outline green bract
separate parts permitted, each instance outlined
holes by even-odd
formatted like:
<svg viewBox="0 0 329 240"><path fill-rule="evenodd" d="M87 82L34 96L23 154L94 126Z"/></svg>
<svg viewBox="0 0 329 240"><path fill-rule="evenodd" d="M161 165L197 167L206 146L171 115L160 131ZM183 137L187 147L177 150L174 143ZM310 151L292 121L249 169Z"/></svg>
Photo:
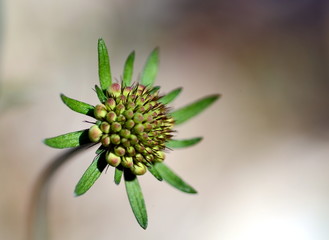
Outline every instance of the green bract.
<svg viewBox="0 0 329 240"><path fill-rule="evenodd" d="M159 49L157 48L151 53L146 62L139 81L132 84L133 66L136 52L131 53L126 60L123 73L123 78L121 83L112 82L110 63L106 46L103 40L99 38L98 45L98 67L100 87L96 85L95 90L100 102L96 105L92 105L61 95L64 104L74 111L95 118L95 122L86 129L49 138L44 141L48 146L56 148L70 148L92 143L101 145L96 152L96 156L79 181L75 189L75 193L78 197L89 190L107 166L115 167L114 181L118 186L123 174L129 201L136 219L142 228L146 229L148 220L144 200L137 176L145 174L148 170L154 177L160 181L164 180L181 191L189 193L196 193L196 190L186 183L164 164L165 155L164 151L179 148L189 147L201 141L201 137L181 140L173 139L175 125L181 124L200 113L218 99L219 95L213 95L203 98L177 110L171 111L167 105L177 98L182 89L178 88L165 95L160 94L160 86L152 87L158 70L159 56Z"/></svg>

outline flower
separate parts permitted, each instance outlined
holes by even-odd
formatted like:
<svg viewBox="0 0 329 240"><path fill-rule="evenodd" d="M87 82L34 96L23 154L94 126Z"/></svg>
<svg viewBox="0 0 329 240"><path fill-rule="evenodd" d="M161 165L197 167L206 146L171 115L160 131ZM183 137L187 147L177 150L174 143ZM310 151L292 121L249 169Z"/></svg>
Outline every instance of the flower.
<svg viewBox="0 0 329 240"><path fill-rule="evenodd" d="M125 63L122 80L120 83L112 82L110 64L107 49L103 39L98 40L98 57L100 86L95 85L95 90L99 99L100 103L94 106L68 97L61 93L61 98L66 105L74 111L95 118L95 120L89 128L82 130L61 135L43 140L46 145L56 148L67 148L76 147L87 144L101 144L96 152L96 156L79 181L75 189L75 194L79 196L87 192L92 186L107 166L115 167L114 180L118 186L123 175L129 201L136 218L141 227L146 229L148 220L144 200L137 176L145 174L147 170L159 180L164 180L176 188L187 193L196 193L195 189L185 182L163 163L166 150L191 146L201 141L202 137L180 140L173 139L174 127L190 119L200 113L218 99L218 94L205 97L177 110L172 111L168 106L180 93L182 89L178 88L165 95L160 94L160 87L153 85L157 72L159 59L158 55L159 51L157 48L149 55L143 70L139 82L131 84L135 55L134 51L129 55Z"/></svg>

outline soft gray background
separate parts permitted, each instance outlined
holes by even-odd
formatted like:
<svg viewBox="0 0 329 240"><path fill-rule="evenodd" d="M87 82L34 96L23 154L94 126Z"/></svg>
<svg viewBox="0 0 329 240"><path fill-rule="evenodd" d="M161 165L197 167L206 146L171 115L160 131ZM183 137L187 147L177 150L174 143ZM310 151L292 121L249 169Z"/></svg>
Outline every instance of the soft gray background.
<svg viewBox="0 0 329 240"><path fill-rule="evenodd" d="M183 85L184 91L173 107L178 107L208 94L222 93L223 97L203 114L177 129L181 138L205 136L204 140L193 148L170 153L166 161L172 168L200 192L196 195L187 195L157 181L148 174L141 179L149 216L149 228L145 231L138 226L129 207L123 185L115 186L113 182L113 172L110 168L86 195L78 198L73 197L74 186L92 159L95 148L76 157L57 173L50 192L50 227L51 239L80 240L99 239L212 239L235 240L329 240L329 164L328 59L329 7L326 1L296 0L292 1L256 0L212 1L164 0L102 0L98 1L80 0L43 1L39 0L7 0L0 6L1 18L0 161L0 239L26 239L26 216L32 189L38 176L51 159L62 151L45 147L41 139L90 126L82 121L86 118L69 110L60 100L59 94L63 92L69 96L93 104L98 102L91 88L97 83L97 39L102 36L108 45L114 76L119 80L125 59L132 49L137 51L135 78L149 53L157 45L161 50L161 65L157 81L164 93Z"/></svg>

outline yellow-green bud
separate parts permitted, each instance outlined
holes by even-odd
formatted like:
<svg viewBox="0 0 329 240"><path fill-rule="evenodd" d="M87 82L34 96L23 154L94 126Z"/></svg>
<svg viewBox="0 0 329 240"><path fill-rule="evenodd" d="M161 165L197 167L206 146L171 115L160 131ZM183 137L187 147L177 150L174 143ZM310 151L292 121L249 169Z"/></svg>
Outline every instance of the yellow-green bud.
<svg viewBox="0 0 329 240"><path fill-rule="evenodd" d="M122 129L119 134L121 134L119 135L125 138L129 138L130 134L130 131L126 129Z"/></svg>
<svg viewBox="0 0 329 240"><path fill-rule="evenodd" d="M122 128L121 124L117 122L113 122L111 125L111 130L114 132L120 132L120 131Z"/></svg>
<svg viewBox="0 0 329 240"><path fill-rule="evenodd" d="M108 147L110 144L110 137L106 134L107 135L103 135L101 139L101 142L104 147Z"/></svg>
<svg viewBox="0 0 329 240"><path fill-rule="evenodd" d="M147 169L145 165L139 162L138 162L131 167L131 171L136 175L142 175L146 173Z"/></svg>
<svg viewBox="0 0 329 240"><path fill-rule="evenodd" d="M109 98L105 103L106 107L110 110L114 110L116 106L116 103L114 99L113 98Z"/></svg>
<svg viewBox="0 0 329 240"><path fill-rule="evenodd" d="M122 166L123 166L127 168L131 168L133 165L133 158L131 157L123 157L122 156L121 161Z"/></svg>
<svg viewBox="0 0 329 240"><path fill-rule="evenodd" d="M110 123L114 122L115 121L116 121L117 116L115 112L111 111L112 112L108 112L106 115L106 120Z"/></svg>
<svg viewBox="0 0 329 240"><path fill-rule="evenodd" d="M120 144L120 136L117 134L112 134L110 137L111 143L115 144L116 145Z"/></svg>
<svg viewBox="0 0 329 240"><path fill-rule="evenodd" d="M103 134L99 127L97 125L93 125L89 130L88 133L89 138L92 142L96 142L95 143L100 141L102 134Z"/></svg>
<svg viewBox="0 0 329 240"><path fill-rule="evenodd" d="M114 150L114 153L118 156L124 156L125 154L125 149L124 148L119 146L120 147L116 147Z"/></svg>
<svg viewBox="0 0 329 240"><path fill-rule="evenodd" d="M116 167L121 163L121 158L113 153L109 151L107 151L106 154L106 160L111 166Z"/></svg>
<svg viewBox="0 0 329 240"><path fill-rule="evenodd" d="M101 104L99 104L95 106L94 113L95 118L100 120L104 118L105 117L107 113L107 109L106 109L105 105Z"/></svg>
<svg viewBox="0 0 329 240"><path fill-rule="evenodd" d="M109 133L110 129L110 127L109 123L105 122L102 122L100 126L101 131L104 133Z"/></svg>
<svg viewBox="0 0 329 240"><path fill-rule="evenodd" d="M121 92L121 88L120 84L116 83L114 83L108 88L107 92L108 90L109 94L114 95L112 96L116 97L120 96Z"/></svg>
<svg viewBox="0 0 329 240"><path fill-rule="evenodd" d="M131 120L127 120L125 123L125 127L129 129L133 128L135 124L135 122L134 121L130 119Z"/></svg>
<svg viewBox="0 0 329 240"><path fill-rule="evenodd" d="M144 131L144 127L143 124L139 123L140 124L135 125L135 127L133 128L136 133L142 133Z"/></svg>

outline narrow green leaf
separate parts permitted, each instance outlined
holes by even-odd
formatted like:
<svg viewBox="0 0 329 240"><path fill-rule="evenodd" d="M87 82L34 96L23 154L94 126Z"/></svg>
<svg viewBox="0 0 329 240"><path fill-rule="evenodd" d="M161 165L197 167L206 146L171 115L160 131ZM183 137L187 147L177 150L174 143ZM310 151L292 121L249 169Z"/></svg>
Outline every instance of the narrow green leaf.
<svg viewBox="0 0 329 240"><path fill-rule="evenodd" d="M141 84L145 85L146 86L152 86L155 80L157 74L159 61L159 49L157 48L155 48L151 53L148 58L145 64L143 71L141 75Z"/></svg>
<svg viewBox="0 0 329 240"><path fill-rule="evenodd" d="M96 85L95 86L95 90L98 97L100 101L100 102L104 103L107 99L106 95L104 94L103 90Z"/></svg>
<svg viewBox="0 0 329 240"><path fill-rule="evenodd" d="M45 139L44 142L47 145L54 148L60 148L58 149L75 147L92 142L89 139L88 134L88 130L90 129L86 129L84 130L78 131L65 134L61 135L51 138Z"/></svg>
<svg viewBox="0 0 329 240"><path fill-rule="evenodd" d="M87 192L93 185L107 165L106 161L105 160L105 151L103 151L103 153L96 156L91 164L84 173L83 175L77 184L74 191L76 196L79 196Z"/></svg>
<svg viewBox="0 0 329 240"><path fill-rule="evenodd" d="M157 163L154 165L157 170L164 180L174 187L181 191L188 193L197 193L197 191L192 187L188 184L186 183L178 176L168 167L165 164L161 163Z"/></svg>
<svg viewBox="0 0 329 240"><path fill-rule="evenodd" d="M160 86L157 86L153 87L150 91L151 95L152 94L159 90L160 88Z"/></svg>
<svg viewBox="0 0 329 240"><path fill-rule="evenodd" d="M115 170L114 180L115 184L119 185L120 184L123 172L123 171L122 169L118 169L118 167L116 167Z"/></svg>
<svg viewBox="0 0 329 240"><path fill-rule="evenodd" d="M65 105L67 105L70 109L79 113L84 114L89 116L94 117L94 106L91 105L74 99L67 97L63 94L60 95L60 96Z"/></svg>
<svg viewBox="0 0 329 240"><path fill-rule="evenodd" d="M192 118L200 113L208 107L220 97L220 95L213 95L201 99L197 101L179 109L169 114L173 117L175 121L175 125L178 125Z"/></svg>
<svg viewBox="0 0 329 240"><path fill-rule="evenodd" d="M131 207L136 219L141 227L144 229L148 228L147 227L148 221L146 208L143 195L141 189L140 185L136 176L132 174L129 170L125 170L124 173L125 181L125 185L127 194Z"/></svg>
<svg viewBox="0 0 329 240"><path fill-rule="evenodd" d="M150 165L149 167L148 165L148 169L153 176L160 181L164 180L163 179L162 177L153 165Z"/></svg>
<svg viewBox="0 0 329 240"><path fill-rule="evenodd" d="M131 52L127 59L125 63L123 74L123 86L130 86L132 78L133 72L133 68L135 56L135 51Z"/></svg>
<svg viewBox="0 0 329 240"><path fill-rule="evenodd" d="M105 90L111 85L112 81L111 71L110 66L110 62L106 45L103 39L100 38L98 41L98 69L100 84L102 90Z"/></svg>
<svg viewBox="0 0 329 240"><path fill-rule="evenodd" d="M160 102L164 104L168 104L172 102L172 101L176 99L182 90L182 88L177 88L166 95L159 99L159 103Z"/></svg>
<svg viewBox="0 0 329 240"><path fill-rule="evenodd" d="M183 148L187 147L192 146L198 143L202 140L202 137L198 137L196 138L188 139L178 140L174 140L176 139L171 140L166 143L166 147L171 148Z"/></svg>

